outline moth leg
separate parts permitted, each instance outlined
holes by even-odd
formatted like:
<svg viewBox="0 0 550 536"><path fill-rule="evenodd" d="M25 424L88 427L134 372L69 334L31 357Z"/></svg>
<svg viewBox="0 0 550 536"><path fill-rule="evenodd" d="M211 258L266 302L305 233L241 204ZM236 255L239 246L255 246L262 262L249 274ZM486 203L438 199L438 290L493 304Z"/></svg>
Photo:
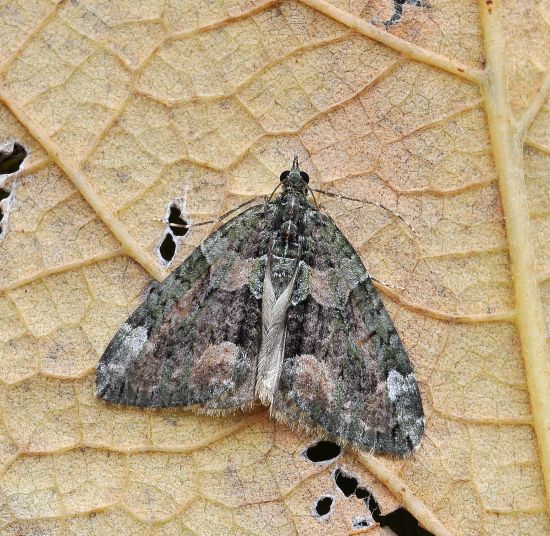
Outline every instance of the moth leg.
<svg viewBox="0 0 550 536"><path fill-rule="evenodd" d="M335 193L324 190L316 189L311 189L314 191L326 195L326 196L336 198L358 202L372 205L387 211L403 222L416 236L417 233L413 226L402 216L400 214L393 210L380 203L362 199L356 198L351 197L340 194Z"/></svg>

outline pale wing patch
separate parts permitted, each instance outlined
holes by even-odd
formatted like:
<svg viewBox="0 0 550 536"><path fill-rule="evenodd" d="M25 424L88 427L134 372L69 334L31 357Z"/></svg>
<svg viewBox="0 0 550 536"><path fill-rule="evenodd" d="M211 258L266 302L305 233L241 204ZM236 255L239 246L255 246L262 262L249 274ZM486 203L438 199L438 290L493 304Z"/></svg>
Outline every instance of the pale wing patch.
<svg viewBox="0 0 550 536"><path fill-rule="evenodd" d="M316 302L325 307L334 308L340 308L342 304L346 302L349 294L349 290L342 280L335 276L334 272L330 270L326 271L322 271L311 268L311 295Z"/></svg>
<svg viewBox="0 0 550 536"><path fill-rule="evenodd" d="M133 327L126 323L120 328L120 337L121 345L118 351L119 359L112 360L107 363L101 361L98 365L98 370L101 371L100 377L105 378L113 377L118 378L124 375L129 365L137 359L147 341L148 333L147 328L142 326ZM100 393L105 386L97 385L95 390Z"/></svg>
<svg viewBox="0 0 550 536"><path fill-rule="evenodd" d="M402 431L401 433L406 436L413 450L419 446L423 434L424 426L424 417L419 417L413 418L410 413L408 405L410 400L416 395L417 389L414 373L410 373L405 376L394 370L391 370L386 381L388 399L394 404L399 414L399 426Z"/></svg>
<svg viewBox="0 0 550 536"><path fill-rule="evenodd" d="M203 389L210 386L217 389L226 388L231 381L239 353L240 347L231 342L226 341L216 345L211 345L206 348L197 361L191 370L189 378L189 386L198 389Z"/></svg>
<svg viewBox="0 0 550 536"><path fill-rule="evenodd" d="M393 402L404 396L409 396L409 394L415 391L416 382L413 373L409 374L405 377L395 370L391 370L388 375L387 382L387 391L389 400Z"/></svg>
<svg viewBox="0 0 550 536"><path fill-rule="evenodd" d="M249 283L254 261L254 259L250 258L245 259L237 257L234 261L227 275L220 283L220 289L232 292Z"/></svg>
<svg viewBox="0 0 550 536"><path fill-rule="evenodd" d="M333 401L332 384L329 370L325 363L318 360L314 355L308 354L304 354L296 357L296 367L294 375L294 390L296 394L299 393L301 399L310 403L315 402L321 403L324 407L329 408Z"/></svg>

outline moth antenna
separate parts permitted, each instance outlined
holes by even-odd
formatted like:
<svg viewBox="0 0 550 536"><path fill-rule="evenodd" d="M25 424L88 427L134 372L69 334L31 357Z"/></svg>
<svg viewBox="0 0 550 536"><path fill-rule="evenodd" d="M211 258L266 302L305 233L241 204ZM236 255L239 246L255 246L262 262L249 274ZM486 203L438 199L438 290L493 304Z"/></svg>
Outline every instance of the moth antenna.
<svg viewBox="0 0 550 536"><path fill-rule="evenodd" d="M171 223L168 219L164 218L155 218L155 220L168 225L168 224L173 227L185 228L189 228L193 225L189 224L181 224Z"/></svg>
<svg viewBox="0 0 550 536"><path fill-rule="evenodd" d="M385 210L389 212L395 216L400 220L418 237L418 234L412 225L400 215L400 214L393 210L380 203L375 202L356 198L346 196L318 189L314 189L316 192L321 193L330 197L337 198L359 202L376 206Z"/></svg>
<svg viewBox="0 0 550 536"><path fill-rule="evenodd" d="M219 222L223 220L233 213L246 206L260 199L264 199L265 201L265 196L257 196L245 202L240 204L229 211L219 216L214 219L201 222L197 223L191 223L187 225L177 224L169 224L173 226L191 229L192 228ZM166 219L157 219L164 223L169 223Z"/></svg>
<svg viewBox="0 0 550 536"><path fill-rule="evenodd" d="M305 183L312 196L314 203L315 207L318 211L319 207L319 205L315 196L313 192L315 191L306 183ZM318 191L317 189L316 191Z"/></svg>

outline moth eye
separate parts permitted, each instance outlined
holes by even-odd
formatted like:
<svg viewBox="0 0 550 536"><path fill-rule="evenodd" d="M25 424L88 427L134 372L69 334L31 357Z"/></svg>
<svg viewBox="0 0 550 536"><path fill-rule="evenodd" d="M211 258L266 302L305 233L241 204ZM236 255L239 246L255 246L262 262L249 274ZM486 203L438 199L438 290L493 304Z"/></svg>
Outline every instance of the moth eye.
<svg viewBox="0 0 550 536"><path fill-rule="evenodd" d="M301 171L300 174L301 178L307 183L309 182L309 175L305 172Z"/></svg>
<svg viewBox="0 0 550 536"><path fill-rule="evenodd" d="M287 171L283 171L280 176L280 181L282 181L286 179L289 175L290 171L286 170Z"/></svg>

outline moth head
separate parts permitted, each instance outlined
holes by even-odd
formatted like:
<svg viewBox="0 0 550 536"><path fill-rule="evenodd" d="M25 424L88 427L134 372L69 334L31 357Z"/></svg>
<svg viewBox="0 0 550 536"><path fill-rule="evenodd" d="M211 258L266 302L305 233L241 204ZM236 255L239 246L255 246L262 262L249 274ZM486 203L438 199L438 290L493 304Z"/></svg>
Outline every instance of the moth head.
<svg viewBox="0 0 550 536"><path fill-rule="evenodd" d="M285 190L291 189L296 190L305 194L307 193L307 184L309 181L309 175L305 172L299 170L298 156L295 156L293 162L291 169L281 173L280 180Z"/></svg>

